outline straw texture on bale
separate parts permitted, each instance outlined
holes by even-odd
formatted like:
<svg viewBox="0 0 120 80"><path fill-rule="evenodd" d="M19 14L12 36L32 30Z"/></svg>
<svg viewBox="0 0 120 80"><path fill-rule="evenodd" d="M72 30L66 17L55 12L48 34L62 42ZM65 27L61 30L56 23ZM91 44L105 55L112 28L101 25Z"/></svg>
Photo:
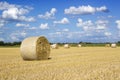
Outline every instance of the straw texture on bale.
<svg viewBox="0 0 120 80"><path fill-rule="evenodd" d="M20 48L22 58L25 60L37 60L48 59L50 54L50 45L47 39L43 36L39 37L32 37L26 38L26 39L22 41Z"/></svg>

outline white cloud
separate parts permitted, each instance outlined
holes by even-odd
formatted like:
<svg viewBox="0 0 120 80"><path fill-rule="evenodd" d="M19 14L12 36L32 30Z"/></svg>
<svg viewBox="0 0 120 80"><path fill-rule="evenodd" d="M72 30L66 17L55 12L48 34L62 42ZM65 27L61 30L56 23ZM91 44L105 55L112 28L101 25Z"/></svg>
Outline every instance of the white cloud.
<svg viewBox="0 0 120 80"><path fill-rule="evenodd" d="M66 28L67 29L63 29L63 31L68 32L70 30Z"/></svg>
<svg viewBox="0 0 120 80"><path fill-rule="evenodd" d="M6 2L0 2L0 10L3 10L15 7L18 7L16 5L10 4Z"/></svg>
<svg viewBox="0 0 120 80"><path fill-rule="evenodd" d="M29 27L29 24L24 24L18 23L17 22L16 27Z"/></svg>
<svg viewBox="0 0 120 80"><path fill-rule="evenodd" d="M53 8L49 11L51 12L46 12L43 16L43 14L38 15L39 18L48 19L53 19L56 12L57 12L56 8Z"/></svg>
<svg viewBox="0 0 120 80"><path fill-rule="evenodd" d="M82 14L80 15L89 14L94 14L96 12L107 12L109 10L105 7L107 6L95 7L93 7L89 5L87 6L82 6L76 7L72 6L69 8L64 10L64 13L67 14Z"/></svg>
<svg viewBox="0 0 120 80"><path fill-rule="evenodd" d="M68 24L69 22L70 21L66 18L64 18L59 21L55 21L52 23L59 24Z"/></svg>
<svg viewBox="0 0 120 80"><path fill-rule="evenodd" d="M107 27L103 26L97 25L96 29L99 30L103 30Z"/></svg>
<svg viewBox="0 0 120 80"><path fill-rule="evenodd" d="M0 19L0 28L4 26L5 25L5 21L2 19Z"/></svg>
<svg viewBox="0 0 120 80"><path fill-rule="evenodd" d="M77 27L80 27L84 29L82 30L89 31L87 30L92 30L93 28L93 24L91 20L84 21L80 18L78 18L78 22L76 24Z"/></svg>
<svg viewBox="0 0 120 80"><path fill-rule="evenodd" d="M106 20L100 20L96 21L96 24L107 24L109 22Z"/></svg>
<svg viewBox="0 0 120 80"><path fill-rule="evenodd" d="M114 16L110 15L108 15L108 18L114 18Z"/></svg>
<svg viewBox="0 0 120 80"><path fill-rule="evenodd" d="M29 22L34 22L35 21L34 17L29 17L21 16L16 20L20 21L24 22L22 21Z"/></svg>
<svg viewBox="0 0 120 80"><path fill-rule="evenodd" d="M60 36L62 33L63 32L56 32L55 34Z"/></svg>
<svg viewBox="0 0 120 80"><path fill-rule="evenodd" d="M49 29L48 23L42 24L44 23L40 24L40 29Z"/></svg>
<svg viewBox="0 0 120 80"><path fill-rule="evenodd" d="M6 10L3 11L2 16L4 18L9 18L16 19L21 15L28 13L29 11L26 9L21 8L19 9L15 7L14 8L10 8Z"/></svg>
<svg viewBox="0 0 120 80"><path fill-rule="evenodd" d="M96 22L96 29L99 30L105 30L107 26L108 23L110 23L106 20L99 20L97 21Z"/></svg>
<svg viewBox="0 0 120 80"><path fill-rule="evenodd" d="M4 26L4 23L0 23L0 28Z"/></svg>
<svg viewBox="0 0 120 80"><path fill-rule="evenodd" d="M117 24L117 28L120 29L120 20L116 20L115 23Z"/></svg>
<svg viewBox="0 0 120 80"><path fill-rule="evenodd" d="M105 32L105 34L104 32L105 36L111 36L113 34L110 32Z"/></svg>
<svg viewBox="0 0 120 80"><path fill-rule="evenodd" d="M21 32L20 35L24 37L26 36L26 32Z"/></svg>
<svg viewBox="0 0 120 80"><path fill-rule="evenodd" d="M8 20L12 20L21 21L32 22L36 20L32 17L25 17L24 14L27 14L29 11L26 9L21 8L19 9L15 7L14 8L10 8L6 10L5 9L2 13L2 18Z"/></svg>
<svg viewBox="0 0 120 80"><path fill-rule="evenodd" d="M16 36L11 36L12 41L19 41L19 38Z"/></svg>
<svg viewBox="0 0 120 80"><path fill-rule="evenodd" d="M4 38L0 38L0 41L4 41Z"/></svg>
<svg viewBox="0 0 120 80"><path fill-rule="evenodd" d="M107 6L102 6L98 8L96 8L96 11L101 12L105 12L109 10L105 7Z"/></svg>
<svg viewBox="0 0 120 80"><path fill-rule="evenodd" d="M12 41L20 41L21 38L25 38L27 34L25 31L17 31L13 33L11 33L9 37L10 37Z"/></svg>
<svg viewBox="0 0 120 80"><path fill-rule="evenodd" d="M91 20L84 21L80 18L78 18L78 23L77 21L76 26L81 28L85 31L90 32L88 31L93 32L91 31L95 32L94 31L100 32L107 29L107 26L109 22L108 20L97 20L96 22L92 22Z"/></svg>
<svg viewBox="0 0 120 80"><path fill-rule="evenodd" d="M80 18L78 18L78 23L76 23L77 28L78 27L81 27L88 26L88 27L93 25L92 21L90 20L82 22L84 21Z"/></svg>
<svg viewBox="0 0 120 80"><path fill-rule="evenodd" d="M2 19L9 22L20 21L32 22L35 21L34 17L26 17L25 14L26 16L27 12L28 14L31 9L27 8L24 6L17 5L13 4L10 4L6 2L0 2L0 9L2 14L1 17Z"/></svg>
<svg viewBox="0 0 120 80"><path fill-rule="evenodd" d="M39 29L37 27L30 27L28 28L32 30Z"/></svg>

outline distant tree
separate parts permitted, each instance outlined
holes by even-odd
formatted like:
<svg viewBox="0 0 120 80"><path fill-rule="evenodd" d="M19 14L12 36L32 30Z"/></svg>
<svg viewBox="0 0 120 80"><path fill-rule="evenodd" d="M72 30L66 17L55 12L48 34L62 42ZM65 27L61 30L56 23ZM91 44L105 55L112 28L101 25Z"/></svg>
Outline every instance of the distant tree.
<svg viewBox="0 0 120 80"><path fill-rule="evenodd" d="M20 42L13 42L13 45L20 45L22 43Z"/></svg>
<svg viewBox="0 0 120 80"><path fill-rule="evenodd" d="M80 44L84 43L82 42L82 41L78 43Z"/></svg>
<svg viewBox="0 0 120 80"><path fill-rule="evenodd" d="M0 41L0 45L3 46L4 45L4 41Z"/></svg>
<svg viewBox="0 0 120 80"><path fill-rule="evenodd" d="M120 44L120 41L116 42L119 44Z"/></svg>

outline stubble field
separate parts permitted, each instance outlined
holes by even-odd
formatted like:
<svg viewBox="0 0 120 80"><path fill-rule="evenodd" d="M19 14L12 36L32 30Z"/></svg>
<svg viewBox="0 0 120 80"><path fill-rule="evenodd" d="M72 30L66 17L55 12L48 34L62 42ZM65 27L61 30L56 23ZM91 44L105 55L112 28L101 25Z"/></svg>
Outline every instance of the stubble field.
<svg viewBox="0 0 120 80"><path fill-rule="evenodd" d="M61 47L58 49L51 49L51 56L50 54L51 59L47 60L37 61L23 61L20 54L19 48L0 48L0 80L120 80L120 47L114 48L96 47L83 47L79 48L75 47L72 47L68 49L63 49L65 48Z"/></svg>

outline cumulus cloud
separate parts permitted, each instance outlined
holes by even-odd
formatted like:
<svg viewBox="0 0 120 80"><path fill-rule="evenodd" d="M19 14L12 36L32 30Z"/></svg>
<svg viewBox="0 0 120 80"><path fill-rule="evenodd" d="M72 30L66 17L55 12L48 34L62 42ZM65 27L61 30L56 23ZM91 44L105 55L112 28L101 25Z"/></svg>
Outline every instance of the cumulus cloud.
<svg viewBox="0 0 120 80"><path fill-rule="evenodd" d="M94 31L94 30L98 32L100 32L102 29L102 31L107 29L107 26L109 22L108 20L97 20L96 22L92 22L91 20L84 21L80 18L78 18L78 23L77 21L76 26L81 28L85 31Z"/></svg>
<svg viewBox="0 0 120 80"><path fill-rule="evenodd" d="M0 19L0 28L4 26L6 22L2 19Z"/></svg>
<svg viewBox="0 0 120 80"><path fill-rule="evenodd" d="M102 6L98 8L95 8L97 12L108 12L108 10L106 6Z"/></svg>
<svg viewBox="0 0 120 80"><path fill-rule="evenodd" d="M29 22L34 22L35 21L34 17L29 17L21 16L16 20L19 21L24 22L22 21Z"/></svg>
<svg viewBox="0 0 120 80"><path fill-rule="evenodd" d="M115 23L117 24L117 28L120 29L120 20L116 20Z"/></svg>
<svg viewBox="0 0 120 80"><path fill-rule="evenodd" d="M56 8L52 8L49 13L48 10L45 14L41 14L37 16L40 18L47 19L53 19L56 12L57 12Z"/></svg>
<svg viewBox="0 0 120 80"><path fill-rule="evenodd" d="M96 27L97 25L96 29L99 30L103 30L107 27L108 21L106 20L100 20L96 21Z"/></svg>
<svg viewBox="0 0 120 80"><path fill-rule="evenodd" d="M106 20L100 20L96 21L96 24L107 24L109 22Z"/></svg>
<svg viewBox="0 0 120 80"><path fill-rule="evenodd" d="M44 23L40 24L40 29L49 29L48 23L42 24Z"/></svg>
<svg viewBox="0 0 120 80"><path fill-rule="evenodd" d="M78 18L78 22L76 24L77 27L81 27L86 31L93 28L93 24L91 20L84 21L80 18Z"/></svg>
<svg viewBox="0 0 120 80"><path fill-rule="evenodd" d="M80 6L78 7L72 6L69 8L64 10L64 13L67 14L79 14L83 15L90 14L94 14L96 12L108 12L108 10L106 6L97 7L93 7L89 5L87 6L82 5L84 6Z"/></svg>
<svg viewBox="0 0 120 80"><path fill-rule="evenodd" d="M27 14L29 11L26 9L21 8L19 9L15 7L14 8L10 8L6 10L5 9L2 13L2 18L8 20L21 21L32 22L36 20L32 17L25 17L24 14Z"/></svg>
<svg viewBox="0 0 120 80"><path fill-rule="evenodd" d="M24 16L29 13L30 9L26 8L23 6L12 4L10 4L6 2L0 2L0 9L2 14L1 15L1 19L7 22L14 22L18 21L25 22L23 21L27 22L31 22L35 21L34 17L30 17ZM2 23L1 26L3 25Z"/></svg>
<svg viewBox="0 0 120 80"><path fill-rule="evenodd" d="M114 16L110 15L108 15L108 18L114 18Z"/></svg>
<svg viewBox="0 0 120 80"><path fill-rule="evenodd" d="M20 41L21 38L25 38L27 34L25 31L17 31L12 33L8 36L10 37L12 41Z"/></svg>
<svg viewBox="0 0 120 80"><path fill-rule="evenodd" d="M113 34L110 32L105 32L105 34L104 32L105 36L111 36Z"/></svg>
<svg viewBox="0 0 120 80"><path fill-rule="evenodd" d="M66 28L64 29L63 30L63 31L68 32L70 30Z"/></svg>
<svg viewBox="0 0 120 80"><path fill-rule="evenodd" d="M68 24L69 22L70 21L66 18L64 18L59 21L55 21L52 23L59 24Z"/></svg>
<svg viewBox="0 0 120 80"><path fill-rule="evenodd" d="M27 29L34 30L39 29L36 27L30 27Z"/></svg>
<svg viewBox="0 0 120 80"><path fill-rule="evenodd" d="M14 8L10 8L7 10L3 11L2 16L4 18L9 18L16 19L21 15L25 14L29 12L27 9L22 9L24 8L19 9L15 7Z"/></svg>
<svg viewBox="0 0 120 80"><path fill-rule="evenodd" d="M83 32L79 32L77 31L73 32L67 31L69 32L63 31L56 31L58 32L49 33L50 40L51 40L51 38L54 43L56 38L57 39L59 39L56 41L60 42L64 42L71 41L73 42L73 40L79 39L79 41L82 36L83 34L84 36ZM79 36L78 37L78 35L79 35ZM77 37L77 38L76 39L76 37ZM55 39L54 39L54 38L55 38Z"/></svg>
<svg viewBox="0 0 120 80"><path fill-rule="evenodd" d="M26 24L18 23L17 22L16 27L29 27L29 24Z"/></svg>
<svg viewBox="0 0 120 80"><path fill-rule="evenodd" d="M0 38L0 41L4 41L4 38Z"/></svg>
<svg viewBox="0 0 120 80"><path fill-rule="evenodd" d="M19 7L17 5L6 3L8 2L0 2L0 10L3 10L15 7Z"/></svg>
<svg viewBox="0 0 120 80"><path fill-rule="evenodd" d="M84 21L80 18L78 18L78 22L77 25L76 23L77 27L88 26L92 26L93 24L91 20L85 21Z"/></svg>

